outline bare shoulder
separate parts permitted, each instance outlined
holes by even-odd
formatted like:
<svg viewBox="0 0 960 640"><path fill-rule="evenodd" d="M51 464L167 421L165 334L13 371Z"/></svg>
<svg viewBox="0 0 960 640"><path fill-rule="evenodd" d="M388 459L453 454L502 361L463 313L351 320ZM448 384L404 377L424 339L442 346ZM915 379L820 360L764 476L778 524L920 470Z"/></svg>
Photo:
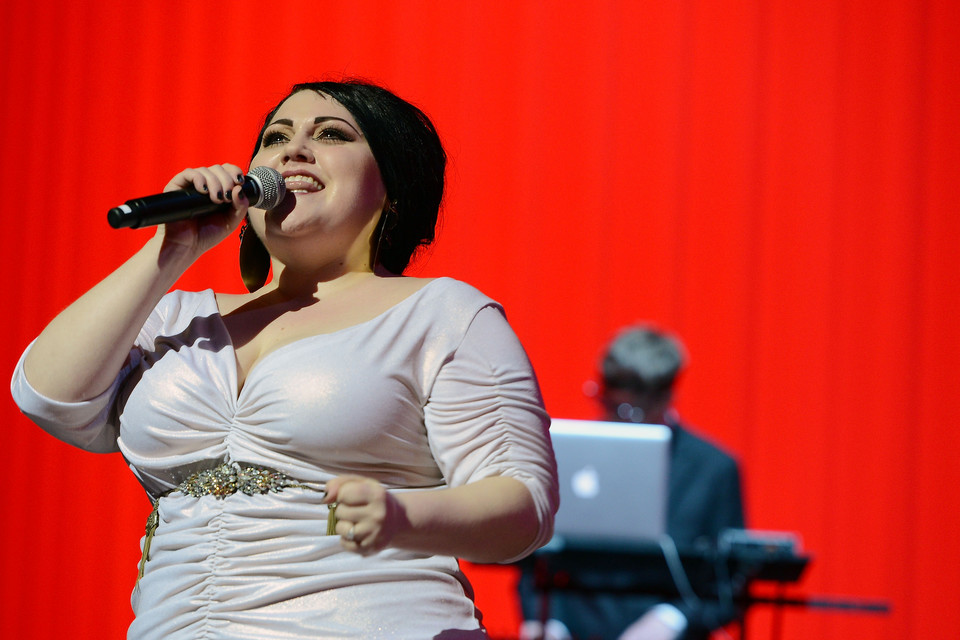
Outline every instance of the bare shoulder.
<svg viewBox="0 0 960 640"><path fill-rule="evenodd" d="M385 277L377 278L376 288L380 295L394 304L415 294L435 280L437 278L422 278L403 276Z"/></svg>
<svg viewBox="0 0 960 640"><path fill-rule="evenodd" d="M236 310L256 297L255 294L248 293L244 294L214 293L221 316L225 316Z"/></svg>
<svg viewBox="0 0 960 640"><path fill-rule="evenodd" d="M385 289L410 294L415 293L438 278L424 278L404 276L398 276L396 277L385 277L379 279Z"/></svg>

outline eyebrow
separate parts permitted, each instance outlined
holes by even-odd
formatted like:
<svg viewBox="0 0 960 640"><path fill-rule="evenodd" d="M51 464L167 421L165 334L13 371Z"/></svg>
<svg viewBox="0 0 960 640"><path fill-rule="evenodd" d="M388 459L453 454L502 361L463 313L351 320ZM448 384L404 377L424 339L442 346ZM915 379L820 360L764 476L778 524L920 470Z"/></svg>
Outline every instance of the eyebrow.
<svg viewBox="0 0 960 640"><path fill-rule="evenodd" d="M355 131L361 138L363 134L349 122L343 118L332 116L319 116L315 118L313 124L317 125L327 121L335 120L342 122ZM283 125L291 127L293 126L293 121L289 119L279 119L272 122L268 126L278 125Z"/></svg>

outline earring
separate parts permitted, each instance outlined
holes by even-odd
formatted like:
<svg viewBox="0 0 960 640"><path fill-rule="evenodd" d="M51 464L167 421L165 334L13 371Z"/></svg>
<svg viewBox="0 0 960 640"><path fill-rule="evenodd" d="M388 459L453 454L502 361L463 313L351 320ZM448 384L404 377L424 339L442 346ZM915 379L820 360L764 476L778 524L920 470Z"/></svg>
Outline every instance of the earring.
<svg viewBox="0 0 960 640"><path fill-rule="evenodd" d="M389 205L383 209L379 223L378 222L379 231L376 236L376 241L373 247L373 251L372 262L374 266L380 264L381 258L381 249L384 244L389 248L393 245L389 234L397 225L397 200L392 200Z"/></svg>
<svg viewBox="0 0 960 640"><path fill-rule="evenodd" d="M384 211L384 229L388 230L392 230L398 225L398 219L397 200L392 200L389 205Z"/></svg>
<svg viewBox="0 0 960 640"><path fill-rule="evenodd" d="M247 290L251 292L255 291L264 285L269 275L271 265L269 253L254 231L250 230L248 220L245 220L240 235L239 260L241 276Z"/></svg>

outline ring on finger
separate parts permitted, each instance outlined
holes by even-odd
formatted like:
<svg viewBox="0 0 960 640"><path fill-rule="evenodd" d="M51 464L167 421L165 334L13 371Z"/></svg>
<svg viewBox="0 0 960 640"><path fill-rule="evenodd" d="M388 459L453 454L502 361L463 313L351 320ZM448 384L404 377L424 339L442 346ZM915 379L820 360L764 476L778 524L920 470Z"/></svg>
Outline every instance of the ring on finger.
<svg viewBox="0 0 960 640"><path fill-rule="evenodd" d="M355 525L351 525L350 529L348 531L344 537L349 542L353 542L355 539Z"/></svg>

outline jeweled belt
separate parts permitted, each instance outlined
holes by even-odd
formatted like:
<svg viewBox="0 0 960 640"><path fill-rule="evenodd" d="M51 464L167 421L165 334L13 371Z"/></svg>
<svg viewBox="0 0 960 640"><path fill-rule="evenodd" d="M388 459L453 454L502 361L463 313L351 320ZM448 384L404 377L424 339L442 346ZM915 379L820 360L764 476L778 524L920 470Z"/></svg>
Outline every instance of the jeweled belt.
<svg viewBox="0 0 960 640"><path fill-rule="evenodd" d="M212 495L219 499L238 493L252 495L282 492L284 488L298 488L322 492L322 490L302 483L281 472L260 466L235 463L225 463L216 467L194 473L176 487L161 494L153 503L153 509L147 519L145 540L141 560L139 564L137 582L143 576L150 549L152 539L159 522L159 499L172 493L179 492L196 498ZM327 534L332 536L336 521L335 513L336 503L328 505Z"/></svg>

